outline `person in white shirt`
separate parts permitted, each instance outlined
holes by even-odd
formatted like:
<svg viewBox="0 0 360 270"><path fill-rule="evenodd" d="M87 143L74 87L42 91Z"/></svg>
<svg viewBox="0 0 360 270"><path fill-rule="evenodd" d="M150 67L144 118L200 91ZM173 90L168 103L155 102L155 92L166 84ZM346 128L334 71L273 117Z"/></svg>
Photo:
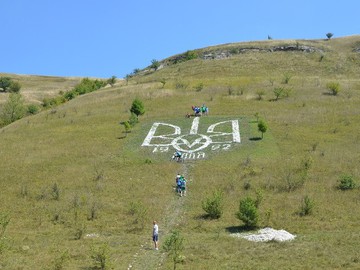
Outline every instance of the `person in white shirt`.
<svg viewBox="0 0 360 270"><path fill-rule="evenodd" d="M158 233L159 235L158 229L158 225L156 221L154 219L153 223L154 227L153 225L153 240L155 247L156 250L158 250Z"/></svg>

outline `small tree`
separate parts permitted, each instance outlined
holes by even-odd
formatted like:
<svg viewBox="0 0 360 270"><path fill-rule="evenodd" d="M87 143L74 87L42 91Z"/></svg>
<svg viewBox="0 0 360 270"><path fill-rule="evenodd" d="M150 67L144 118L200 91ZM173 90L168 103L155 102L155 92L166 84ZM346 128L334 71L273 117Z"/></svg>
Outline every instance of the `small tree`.
<svg viewBox="0 0 360 270"><path fill-rule="evenodd" d="M331 32L327 33L326 35L329 41L333 36L333 33L329 33Z"/></svg>
<svg viewBox="0 0 360 270"><path fill-rule="evenodd" d="M259 120L258 123L258 129L262 134L262 138L263 140L263 135L267 130L267 125L263 120Z"/></svg>
<svg viewBox="0 0 360 270"><path fill-rule="evenodd" d="M290 81L292 77L293 76L289 73L285 73L283 76L283 81L281 81L285 84L288 84Z"/></svg>
<svg viewBox="0 0 360 270"><path fill-rule="evenodd" d="M110 264L109 247L107 244L104 244L98 247L92 247L91 250L92 252L91 257L93 260L97 268L103 270L108 269L110 268Z"/></svg>
<svg viewBox="0 0 360 270"><path fill-rule="evenodd" d="M143 104L141 100L137 98L133 101L130 111L130 112L135 114L138 119L139 114L140 115L143 115L145 113L145 109Z"/></svg>
<svg viewBox="0 0 360 270"><path fill-rule="evenodd" d="M262 100L264 95L265 95L265 91L261 89L260 89L256 91L257 97L258 95L258 100Z"/></svg>
<svg viewBox="0 0 360 270"><path fill-rule="evenodd" d="M156 70L160 67L160 62L155 59L154 58L151 62L150 68L152 68Z"/></svg>
<svg viewBox="0 0 360 270"><path fill-rule="evenodd" d="M107 83L111 85L112 88L116 82L116 78L117 80L116 76L113 76L107 80Z"/></svg>
<svg viewBox="0 0 360 270"><path fill-rule="evenodd" d="M338 95L339 91L340 93L340 84L337 82L328 82L326 86L328 90L329 90L331 94L335 96Z"/></svg>
<svg viewBox="0 0 360 270"><path fill-rule="evenodd" d="M314 204L313 200L310 199L309 196L306 195L303 199L303 201L301 205L300 213L300 216L304 216L312 214L313 208L314 208Z"/></svg>
<svg viewBox="0 0 360 270"><path fill-rule="evenodd" d="M207 198L202 201L202 207L205 212L208 213L208 216L213 219L217 219L220 218L223 212L223 192L220 190L215 190L212 195L212 197L209 197Z"/></svg>
<svg viewBox="0 0 360 270"><path fill-rule="evenodd" d="M21 88L21 84L18 82L12 81L9 87L9 92L14 93L19 93Z"/></svg>
<svg viewBox="0 0 360 270"><path fill-rule="evenodd" d="M239 220L243 221L246 227L251 228L256 227L258 223L259 217L258 210L256 206L256 202L251 198L250 197L246 197L240 201L239 210L236 214L236 216Z"/></svg>
<svg viewBox="0 0 360 270"><path fill-rule="evenodd" d="M166 79L164 78L160 80L160 81L162 85L162 87L163 89L166 83Z"/></svg>
<svg viewBox="0 0 360 270"><path fill-rule="evenodd" d="M184 247L184 238L181 236L179 231L175 230L176 231L172 231L171 235L167 238L165 239L164 246L165 251L167 251L171 256L172 254L172 259L174 264L173 269L176 270L177 264L183 261L183 259L180 253L183 251Z"/></svg>
<svg viewBox="0 0 360 270"><path fill-rule="evenodd" d="M24 106L24 102L23 97L19 94L15 93L11 93L7 101L4 105L0 117L1 122L5 125L7 125L17 120L23 118L26 112L26 107Z"/></svg>
<svg viewBox="0 0 360 270"><path fill-rule="evenodd" d="M0 77L0 87L4 93L5 92L7 91L7 88L9 88L11 84L12 80L10 77Z"/></svg>

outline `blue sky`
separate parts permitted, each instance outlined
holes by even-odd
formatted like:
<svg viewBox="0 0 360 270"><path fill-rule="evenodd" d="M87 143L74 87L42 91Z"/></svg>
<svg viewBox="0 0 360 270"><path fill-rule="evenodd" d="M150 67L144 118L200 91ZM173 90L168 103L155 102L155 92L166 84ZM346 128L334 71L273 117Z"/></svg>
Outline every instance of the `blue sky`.
<svg viewBox="0 0 360 270"><path fill-rule="evenodd" d="M269 34L273 39L323 39L329 31L334 34L333 38L360 34L360 21L359 16L360 0L306 0L300 1L278 0L254 0L250 1L234 0L152 0L63 0L59 1L43 0L0 0L1 13L0 72L35 75L70 76L108 78L112 76L122 78L131 73L137 68L141 69L151 64L152 59L161 60L173 55L195 49L227 43L266 40Z"/></svg>

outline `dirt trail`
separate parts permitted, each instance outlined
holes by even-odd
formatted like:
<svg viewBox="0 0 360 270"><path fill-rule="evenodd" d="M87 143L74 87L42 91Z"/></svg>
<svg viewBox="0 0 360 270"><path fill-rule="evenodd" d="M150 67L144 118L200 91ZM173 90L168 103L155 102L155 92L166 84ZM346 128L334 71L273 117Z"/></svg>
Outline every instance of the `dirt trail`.
<svg viewBox="0 0 360 270"><path fill-rule="evenodd" d="M166 237L170 232L173 227L180 222L183 217L183 207L186 202L187 197L179 197L174 194L173 198L168 203L166 208L163 212L159 225L159 238L160 250L158 251L154 250L154 245L150 238L140 246L139 251L133 255L133 260L129 263L128 270L147 270L162 269L162 266L166 258L166 253L161 249L161 245ZM182 165L181 170L182 174L189 180L190 178L189 172L191 167L193 165L191 161L185 161ZM174 175L175 176L177 172L175 172Z"/></svg>

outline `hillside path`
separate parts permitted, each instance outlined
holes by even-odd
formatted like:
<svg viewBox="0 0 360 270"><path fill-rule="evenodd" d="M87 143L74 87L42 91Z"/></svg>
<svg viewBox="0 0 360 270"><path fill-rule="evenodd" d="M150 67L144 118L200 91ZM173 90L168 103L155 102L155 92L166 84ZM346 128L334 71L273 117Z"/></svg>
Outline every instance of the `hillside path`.
<svg viewBox="0 0 360 270"><path fill-rule="evenodd" d="M162 269L165 260L167 255L162 249L162 245L165 239L175 225L179 224L183 218L184 208L183 206L185 205L187 197L181 197L174 194L174 195L167 205L166 209L164 209L162 217L158 219L162 222L159 223L159 245L160 247L158 251L154 250L154 244L150 238L140 246L139 250L133 256L133 260L129 263L128 270L147 270ZM189 180L190 178L189 172L192 165L191 161L185 161L182 165L181 171L185 177ZM175 172L174 176L177 174Z"/></svg>

